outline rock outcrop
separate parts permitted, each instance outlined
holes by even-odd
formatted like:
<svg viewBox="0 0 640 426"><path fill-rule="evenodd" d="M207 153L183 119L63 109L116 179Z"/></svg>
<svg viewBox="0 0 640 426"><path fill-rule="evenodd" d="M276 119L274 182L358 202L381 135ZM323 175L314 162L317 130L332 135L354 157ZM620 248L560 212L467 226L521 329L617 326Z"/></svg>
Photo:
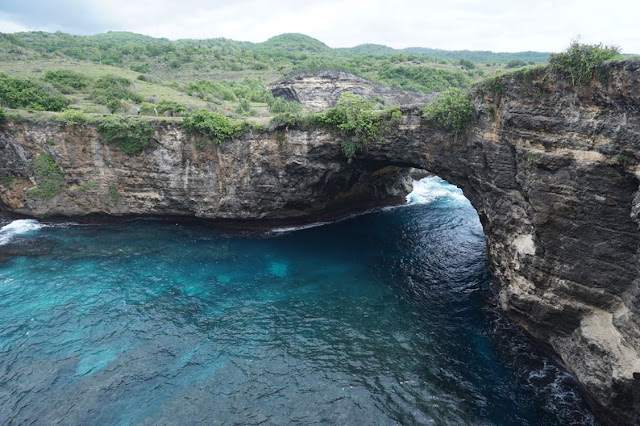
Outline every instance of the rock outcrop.
<svg viewBox="0 0 640 426"><path fill-rule="evenodd" d="M55 214L80 215L95 212L111 214L186 215L208 218L302 218L322 212L359 194L389 194L388 181L378 181L377 190L362 190L377 177L409 167L426 169L461 187L479 214L486 235L489 263L499 288L501 304L509 316L532 335L549 345L575 374L612 424L640 424L640 267L638 254L640 210L640 61L627 61L608 64L600 79L577 89L538 70L504 76L487 86L473 89L478 121L469 131L455 134L423 120L418 107L403 108L403 122L386 134L384 143L371 145L349 165L342 153L340 143L329 130L313 128L279 128L243 136L242 140L197 149L174 123L158 125L154 143L138 156L128 157L104 141L94 128L88 126L68 127L58 124L9 123L1 127L0 138L0 205L4 210L41 217ZM34 199L28 192L35 179L29 160L45 151L57 159L68 185L61 194L48 201Z"/></svg>
<svg viewBox="0 0 640 426"><path fill-rule="evenodd" d="M306 220L312 216L337 214L356 205L365 207L402 201L411 188L410 169L385 165L372 169L359 164L347 165L339 145L328 131L276 129L271 132L249 133L239 140L219 146L210 141L199 147L184 134L179 123L158 123L152 143L141 155L129 156L104 140L95 126L70 126L53 120L33 125L29 120L4 124L0 135L0 209L36 217L75 216L97 213L112 215L164 215L187 216L208 219L269 219ZM48 199L28 195L38 182L32 166L32 159L39 154L51 155L63 171L66 183L55 197Z"/></svg>
<svg viewBox="0 0 640 426"><path fill-rule="evenodd" d="M411 104L424 104L434 99L434 94L427 95L415 92L392 89L342 71L325 71L314 74L301 73L268 86L274 96L283 98L290 101L297 101L307 108L316 111L321 111L335 106L342 93L349 92L370 100L384 101L384 105L380 105L381 108L385 107L400 106Z"/></svg>

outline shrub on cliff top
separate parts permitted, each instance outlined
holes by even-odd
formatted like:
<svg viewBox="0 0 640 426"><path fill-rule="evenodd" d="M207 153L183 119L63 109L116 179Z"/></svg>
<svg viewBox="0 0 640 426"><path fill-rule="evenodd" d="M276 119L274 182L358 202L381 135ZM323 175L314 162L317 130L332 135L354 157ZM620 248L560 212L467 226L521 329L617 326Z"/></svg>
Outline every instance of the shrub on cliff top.
<svg viewBox="0 0 640 426"><path fill-rule="evenodd" d="M472 123L474 116L474 108L469 95L464 93L459 88L450 88L440 94L436 100L426 106L423 110L423 116L427 119L436 122L452 131L454 134L468 127Z"/></svg>
<svg viewBox="0 0 640 426"><path fill-rule="evenodd" d="M121 117L110 116L98 120L98 128L106 140L110 142L114 142L119 149L128 155L134 155L141 152L149 145L151 137L154 133L154 129L151 123L134 117Z"/></svg>
<svg viewBox="0 0 640 426"><path fill-rule="evenodd" d="M163 114L167 113L171 116L183 116L187 111L186 107L174 101L161 100L156 106L159 114Z"/></svg>
<svg viewBox="0 0 640 426"><path fill-rule="evenodd" d="M400 121L402 117L401 111L397 108L382 112L375 111L373 103L350 92L345 92L340 97L335 108L330 109L318 119L325 125L336 130L343 139L342 148L350 163L357 151L362 151L367 144L380 140L383 133L389 130L390 125Z"/></svg>
<svg viewBox="0 0 640 426"><path fill-rule="evenodd" d="M63 121L66 125L72 126L81 124L85 124L88 120L88 118L82 111L73 109L67 109L59 116L59 120Z"/></svg>
<svg viewBox="0 0 640 426"><path fill-rule="evenodd" d="M236 124L227 117L204 108L202 108L185 115L183 122L183 129L189 134L198 133L212 139L215 142L220 145L226 140L230 140L234 138L242 135L246 127L244 124Z"/></svg>
<svg viewBox="0 0 640 426"><path fill-rule="evenodd" d="M268 100L270 112L276 114L288 113L293 114L298 114L302 112L302 105L298 102L292 101L288 101L280 97L276 97Z"/></svg>
<svg viewBox="0 0 640 426"><path fill-rule="evenodd" d="M0 107L0 123L6 121L6 112L4 108Z"/></svg>
<svg viewBox="0 0 640 426"><path fill-rule="evenodd" d="M616 46L605 46L601 44L587 45L589 44L583 44L578 41L574 41L567 50L561 53L553 54L549 55L549 63L552 71L564 77L569 77L573 85L582 86L590 82L594 77L604 61L611 59L620 53L620 49Z"/></svg>

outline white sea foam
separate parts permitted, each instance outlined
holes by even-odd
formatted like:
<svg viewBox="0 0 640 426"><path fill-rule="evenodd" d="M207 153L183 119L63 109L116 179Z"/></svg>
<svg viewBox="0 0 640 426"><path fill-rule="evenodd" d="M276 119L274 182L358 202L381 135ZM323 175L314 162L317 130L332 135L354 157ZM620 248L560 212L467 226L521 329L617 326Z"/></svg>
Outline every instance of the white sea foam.
<svg viewBox="0 0 640 426"><path fill-rule="evenodd" d="M413 189L411 193L406 196L407 204L411 205L416 204L429 204L435 201L446 199L450 201L468 203L461 189L436 176L430 176L417 181L413 180Z"/></svg>
<svg viewBox="0 0 640 426"><path fill-rule="evenodd" d="M269 231L271 233L285 233L292 232L300 230L312 228L325 225L331 222L316 222L314 223L297 226L286 227L280 228L275 228Z"/></svg>
<svg viewBox="0 0 640 426"><path fill-rule="evenodd" d="M41 229L44 225L33 219L23 219L19 220L16 220L0 228L0 245L7 244L14 236L23 234Z"/></svg>

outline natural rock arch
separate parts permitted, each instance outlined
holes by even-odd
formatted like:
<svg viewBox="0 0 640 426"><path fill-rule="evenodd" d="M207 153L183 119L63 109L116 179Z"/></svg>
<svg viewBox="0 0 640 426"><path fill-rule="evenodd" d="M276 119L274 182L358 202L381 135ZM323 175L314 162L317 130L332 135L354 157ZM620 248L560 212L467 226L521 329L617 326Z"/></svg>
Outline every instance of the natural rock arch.
<svg viewBox="0 0 640 426"><path fill-rule="evenodd" d="M403 122L385 135L384 142L372 144L348 164L333 133L323 128L280 128L250 133L231 143L196 148L176 123L157 124L154 143L139 156L129 157L105 142L94 127L22 121L0 127L0 177L14 176L10 183L0 187L0 209L40 217L63 214L74 216L96 213L115 215L177 215L216 219L306 218L324 211L337 200L352 200L361 184L371 181L389 166L415 167L429 170L461 188L478 212L487 239L489 264L499 286L501 304L510 317L557 352L584 385L590 395L619 422L640 423L640 307L638 285L638 235L640 156L640 62L628 61L608 64L609 81L605 87L597 81L579 90L559 82L549 82L543 71L506 76L496 82L502 90L476 88L473 95L478 121L470 130L454 135L423 120L418 107L403 109ZM34 181L30 160L40 152L53 156L64 172L67 185L61 194L49 200L37 200L27 194ZM75 189L85 182L94 182L93 189L80 192Z"/></svg>

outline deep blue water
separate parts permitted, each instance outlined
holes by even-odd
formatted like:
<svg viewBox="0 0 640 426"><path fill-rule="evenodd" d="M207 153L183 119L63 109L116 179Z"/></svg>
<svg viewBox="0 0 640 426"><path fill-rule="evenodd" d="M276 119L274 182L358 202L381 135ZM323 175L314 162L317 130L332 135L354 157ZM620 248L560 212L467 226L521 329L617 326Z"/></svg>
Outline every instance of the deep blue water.
<svg viewBox="0 0 640 426"><path fill-rule="evenodd" d="M44 225L34 221L14 221L0 231L0 424L238 424L333 424L542 425L595 424L579 394L576 382L555 361L537 351L525 335L502 316L491 288L491 275L486 266L484 233L474 210L458 189L434 177L419 182L408 206L384 210L317 227L255 235L228 234L203 225L141 219L115 225Z"/></svg>

